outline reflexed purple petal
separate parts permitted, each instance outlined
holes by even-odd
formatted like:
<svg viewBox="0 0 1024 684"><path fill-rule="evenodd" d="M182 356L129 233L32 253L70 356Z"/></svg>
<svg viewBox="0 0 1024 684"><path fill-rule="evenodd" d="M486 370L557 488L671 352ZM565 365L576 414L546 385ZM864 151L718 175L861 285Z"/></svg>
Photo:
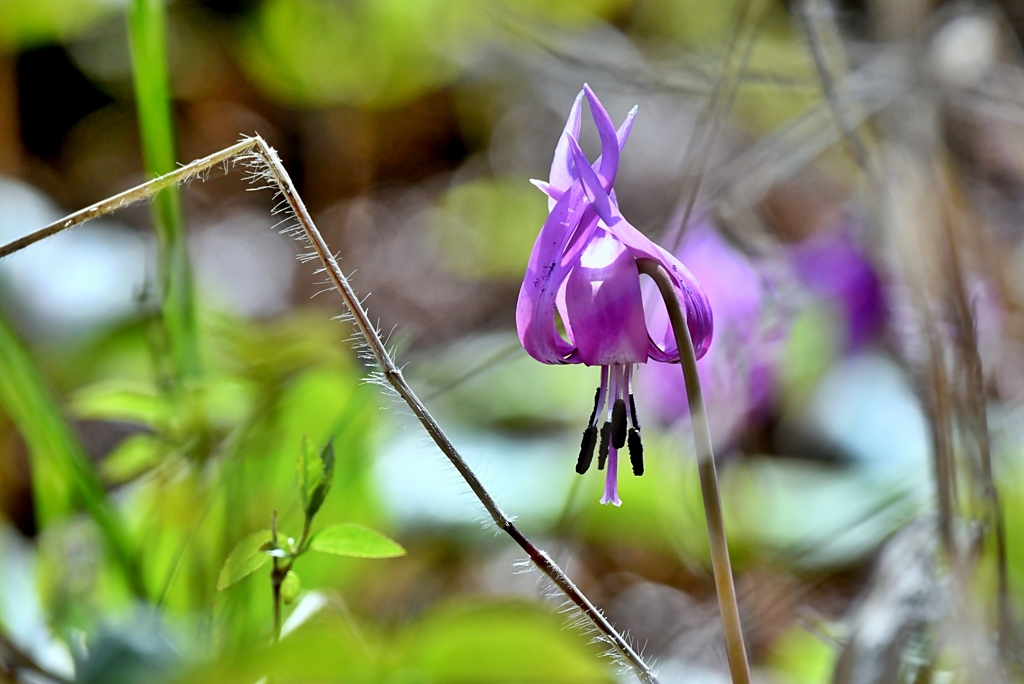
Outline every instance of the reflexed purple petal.
<svg viewBox="0 0 1024 684"><path fill-rule="evenodd" d="M697 359L706 353L711 343L713 332L713 317L709 301L695 278L676 258L644 236L618 214L618 222L610 230L630 251L634 259L647 258L660 262L668 273L683 306ZM652 360L673 363L679 361L679 353L672 334L667 328L667 313L664 319L666 323L665 329L654 329L649 334L649 355ZM664 308L663 303L658 296L650 305L657 311ZM612 209L617 214L617 206Z"/></svg>
<svg viewBox="0 0 1024 684"><path fill-rule="evenodd" d="M617 146L620 153L622 151L631 131L634 120L638 110L638 106L634 106L628 113L626 118L620 126L616 133L616 137L618 142ZM610 178L606 178L612 204L617 203L614 190L610 188L615 179L614 175ZM592 168L600 168L603 161L603 155L598 157L597 161L592 166Z"/></svg>
<svg viewBox="0 0 1024 684"><path fill-rule="evenodd" d="M536 179L531 179L529 182L542 191L549 199L549 211L552 209L554 204L560 199L564 191L553 187L547 182Z"/></svg>
<svg viewBox="0 0 1024 684"><path fill-rule="evenodd" d="M516 316L517 330L525 350L534 358L545 363L573 363L576 355L574 346L563 340L556 330L554 321L555 301L559 287L565 279L572 264L564 261L564 250L570 235L578 226L586 205L585 196L579 184L575 182L556 204L542 228L534 245L518 298Z"/></svg>
<svg viewBox="0 0 1024 684"><path fill-rule="evenodd" d="M576 178L572 170L572 160L568 140L570 136L578 139L581 125L582 101L584 94L581 90L575 100L569 114L563 131L556 146L549 174L549 185L564 192ZM549 210L553 209L555 201L549 201Z"/></svg>
<svg viewBox="0 0 1024 684"><path fill-rule="evenodd" d="M599 178L590 165L588 160L575 139L569 138L569 144L575 166L587 196L592 203L599 217L608 225L612 225L616 219L612 216L610 201L606 191L602 186Z"/></svg>
<svg viewBox="0 0 1024 684"><path fill-rule="evenodd" d="M752 419L768 407L776 391L772 364L779 344L765 328L765 287L760 273L746 257L721 237L704 218L686 234L678 254L698 279L714 311L715 321L715 343L698 364L713 439L716 444L729 445ZM679 368L663 364L650 363L641 371L644 390L641 396L646 403L645 409L660 422L669 424L688 415L685 387ZM649 317L648 326L654 327Z"/></svg>
<svg viewBox="0 0 1024 684"><path fill-rule="evenodd" d="M556 296L556 310L561 320L567 338L575 345L575 338L572 327L572 322L568 314L566 303L566 294L567 284L564 280L558 290Z"/></svg>
<svg viewBox="0 0 1024 684"><path fill-rule="evenodd" d="M618 147L621 152L629 136L639 107L636 104L627 114L625 119L616 132L616 136L618 143Z"/></svg>
<svg viewBox="0 0 1024 684"><path fill-rule="evenodd" d="M689 265L689 270L702 289L714 314L715 327L735 343L741 346L751 343L761 315L762 300L760 276L746 258L719 236L708 223L701 223L688 231L678 252L681 261ZM668 326L668 318L656 289L652 287L644 290L645 304L648 308L648 325L653 340L668 344L661 335L672 338L672 332Z"/></svg>
<svg viewBox="0 0 1024 684"><path fill-rule="evenodd" d="M619 160L619 145L617 133L609 115L588 84L584 84L584 92L590 105L591 113L599 135L602 150L597 171L597 175L602 179L602 185L606 193L611 188L618 170Z"/></svg>
<svg viewBox="0 0 1024 684"><path fill-rule="evenodd" d="M638 273L634 259L626 248L607 230L599 228L581 255L579 262L569 276L565 293L566 317L572 321L573 340L578 349L580 360L587 365L599 365L645 363L648 356L648 340Z"/></svg>

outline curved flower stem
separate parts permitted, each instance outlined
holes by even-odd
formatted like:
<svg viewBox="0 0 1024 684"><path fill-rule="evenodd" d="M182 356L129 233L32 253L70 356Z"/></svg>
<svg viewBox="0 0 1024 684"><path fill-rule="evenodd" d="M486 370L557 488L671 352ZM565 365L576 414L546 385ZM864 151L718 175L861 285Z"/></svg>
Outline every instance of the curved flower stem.
<svg viewBox="0 0 1024 684"><path fill-rule="evenodd" d="M280 641L281 626L281 587L283 580L283 575L279 564L279 560L276 556L272 558L272 568L271 577L273 604L273 636L272 643L276 643ZM271 517L271 540L275 547L278 545L277 526L277 511L274 510Z"/></svg>
<svg viewBox="0 0 1024 684"><path fill-rule="evenodd" d="M710 547L713 571L722 620L730 670L734 684L750 684L750 675L742 631L724 524L711 439L692 341L684 314L668 274L657 261L649 259L637 259L637 267L640 273L650 276L657 285L666 305L680 355L694 437Z"/></svg>
<svg viewBox="0 0 1024 684"><path fill-rule="evenodd" d="M536 567L548 577L587 618L616 653L626 661L642 684L659 684L650 667L546 552L539 548L522 534L485 488L404 378L400 368L395 363L357 295L319 232L277 154L260 136L254 136L157 178L88 207L10 243L0 246L0 259L47 237L152 196L161 189L195 178L204 178L210 168L217 166L227 167L239 159L246 163L252 179L280 191L283 201L291 210L333 284L342 296L383 377L407 404L443 454L448 458L498 527L512 538L527 554Z"/></svg>

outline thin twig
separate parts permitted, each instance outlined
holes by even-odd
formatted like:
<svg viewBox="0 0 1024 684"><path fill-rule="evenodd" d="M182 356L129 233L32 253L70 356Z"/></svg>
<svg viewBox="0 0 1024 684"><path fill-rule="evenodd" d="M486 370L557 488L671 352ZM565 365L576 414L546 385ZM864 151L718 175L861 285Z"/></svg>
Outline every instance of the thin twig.
<svg viewBox="0 0 1024 684"><path fill-rule="evenodd" d="M964 397L961 420L965 423L965 437L973 438L980 471L982 494L987 510L983 515L986 527L990 527L995 538L996 554L998 630L998 644L1000 656L1006 661L1011 656L1013 625L1010 607L1005 524L992 465L990 437L987 418L987 397L982 362L978 344L975 314L967 299L962 259L955 237L952 223L946 220L944 227L948 278L947 283L949 304L957 333L956 348L959 358L958 366L964 380L962 390Z"/></svg>
<svg viewBox="0 0 1024 684"><path fill-rule="evenodd" d="M759 14L764 3L759 0L742 0L726 50L726 58L722 64L720 76L710 96L698 117L693 133L689 140L685 156L687 163L684 179L691 182L681 195L685 199L681 214L678 207L668 229L669 244L677 243L685 229L695 207L707 169L707 164L713 153L720 133L728 116L742 80L742 76L752 48ZM743 30L750 30L742 53L737 58L737 49Z"/></svg>
<svg viewBox="0 0 1024 684"><path fill-rule="evenodd" d="M668 274L658 262L650 259L637 259L637 266L640 273L650 276L657 285L666 305L680 356L695 443L714 576L720 609L730 670L734 684L750 684L750 676L725 530L709 425L703 399L693 345L686 319Z"/></svg>
<svg viewBox="0 0 1024 684"><path fill-rule="evenodd" d="M711 172L706 182L705 201L737 202L747 205L755 204L767 194L771 188L791 177L833 145L841 141L842 133L836 125L827 102L820 101L780 128L752 145L734 159ZM897 100L910 85L907 66L908 60L902 49L893 48L885 51L835 84L836 98L843 102L855 102L859 105L845 115L851 128L859 127Z"/></svg>
<svg viewBox="0 0 1024 684"><path fill-rule="evenodd" d="M265 178L278 188L333 283L345 301L361 337L365 340L381 375L407 404L441 451L449 460L481 503L497 527L511 537L527 554L536 567L552 581L584 615L612 647L629 665L643 684L659 684L657 679L649 666L546 552L527 539L497 504L405 379L400 369L395 363L358 297L314 223L277 154L261 137L255 136L167 174L84 209L0 248L0 259L44 238L149 197L164 188L194 177L203 177L203 172L217 165L228 165L238 158L257 159L266 166Z"/></svg>
<svg viewBox="0 0 1024 684"><path fill-rule="evenodd" d="M803 0L798 3L799 13L805 27L809 50L821 83L823 95L831 110L834 118L855 161L865 174L873 187L878 188L877 176L873 171L866 146L855 129L850 123L836 88L835 80L828 66L822 43L820 26L821 14L826 10L821 5L821 0Z"/></svg>
<svg viewBox="0 0 1024 684"><path fill-rule="evenodd" d="M111 213L116 210L151 197L167 187L181 183L217 165L227 164L238 155L251 151L256 144L257 138L246 138L238 143L174 171L137 186L71 214L32 233L0 247L0 259L43 239L88 221Z"/></svg>

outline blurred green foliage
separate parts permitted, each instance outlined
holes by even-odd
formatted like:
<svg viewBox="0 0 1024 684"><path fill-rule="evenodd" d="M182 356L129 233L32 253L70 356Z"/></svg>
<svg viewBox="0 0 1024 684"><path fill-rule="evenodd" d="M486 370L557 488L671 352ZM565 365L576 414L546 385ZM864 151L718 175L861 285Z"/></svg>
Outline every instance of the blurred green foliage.
<svg viewBox="0 0 1024 684"><path fill-rule="evenodd" d="M0 5L0 48L6 49L31 47L48 42L65 42L102 19L120 11L117 4L104 0L4 0Z"/></svg>
<svg viewBox="0 0 1024 684"><path fill-rule="evenodd" d="M459 73L455 65L437 46L467 40L473 29L458 24L474 21L475 3L458 4L439 0L386 0L343 4L321 0L268 0L260 5L242 40L243 66L265 87L278 98L295 104L322 105L334 102L354 104L390 105L402 102L452 80Z"/></svg>
<svg viewBox="0 0 1024 684"><path fill-rule="evenodd" d="M117 510L131 525L130 552L140 567L147 597L174 617L190 618L214 606L217 577L227 553L245 534L266 526L271 510L277 508L285 525L301 529L302 512L295 489L295 453L304 433L323 443L332 433L345 454L335 473L334 491L320 513L332 520L354 520L377 527L384 522L369 481L370 450L376 403L372 392L360 384L360 374L339 338L337 325L317 317L295 316L267 325L209 316L203 336L209 369L193 394L164 394L152 379L111 362L131 345L147 345L147 336L138 334L147 324L131 326L105 338L105 347L86 346L73 366L80 377L100 376L77 392L69 405L79 416L116 422L145 430L124 443L110 456L118 466L100 471L118 476L109 483L120 487ZM107 599L124 593L102 554L90 549L94 562L81 564L82 523L50 521L43 531L39 555L41 576L53 578L44 584L44 600L58 630L91 626L104 615ZM243 585L242 598L222 600L216 629L225 642L242 644L268 629L269 606L253 599L256 587ZM312 585L342 586L351 572L310 559ZM210 417L210 423L196 422L195 416ZM73 582L63 569L74 568ZM202 411L188 404L202 401Z"/></svg>
<svg viewBox="0 0 1024 684"><path fill-rule="evenodd" d="M264 676L277 682L378 682L392 684L417 684L429 682L486 682L490 683L541 682L563 683L615 681L598 656L599 647L564 629L561 620L542 607L520 602L490 601L486 602L459 602L438 607L394 635L365 630L345 620L343 611L327 611L284 637L273 649L263 648L241 654L237 658L188 672L181 680L191 682L253 682Z"/></svg>
<svg viewBox="0 0 1024 684"><path fill-rule="evenodd" d="M97 525L103 544L117 563L124 579L136 594L144 592L135 562L132 558L123 522L112 508L102 484L87 458L85 452L33 360L12 328L0 313L0 376L5 379L0 385L0 405L18 428L29 447L35 509L38 520L43 524L52 523L68 515L77 506L84 508Z"/></svg>
<svg viewBox="0 0 1024 684"><path fill-rule="evenodd" d="M522 277L523 266L528 260L539 225L543 225L547 215L546 199L537 189L523 182L522 178L493 178L463 183L452 187L440 201L432 217L432 223L438 236L445 263L453 272L467 277L480 279L493 278L517 279Z"/></svg>
<svg viewBox="0 0 1024 684"><path fill-rule="evenodd" d="M241 63L252 78L276 98L297 106L321 106L332 104L378 107L398 106L430 90L445 87L457 79L483 45L501 39L500 22L543 21L582 26L613 14L626 5L622 0L578 0L566 3L500 0L359 0L343 3L326 0L264 0L241 36Z"/></svg>
<svg viewBox="0 0 1024 684"><path fill-rule="evenodd" d="M778 640L772 654L772 665L775 670L793 684L815 684L830 680L836 654L834 650L820 637L802 629L792 629L785 632Z"/></svg>

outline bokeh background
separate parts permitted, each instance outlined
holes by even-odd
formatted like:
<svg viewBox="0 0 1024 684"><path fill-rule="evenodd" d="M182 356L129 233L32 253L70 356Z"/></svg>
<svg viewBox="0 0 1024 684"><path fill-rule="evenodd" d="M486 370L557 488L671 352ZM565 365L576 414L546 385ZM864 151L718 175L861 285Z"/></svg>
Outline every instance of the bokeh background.
<svg viewBox="0 0 1024 684"><path fill-rule="evenodd" d="M0 244L257 132L276 148L322 232L385 333L413 385L502 505L658 667L661 681L728 681L686 405L678 366L642 367L634 384L648 461L644 477L621 476L622 508L599 506L603 474L572 472L599 373L592 367L539 365L524 353L515 334L514 306L531 247L546 216L546 198L527 181L544 177L574 95L589 82L616 122L640 105L615 188L624 216L679 257L705 287L715 313L715 343L701 363L747 640L757 682L1007 681L1021 679L1019 615L1024 567L1022 451L1024 246L1022 8L1008 2L686 0L0 0ZM631 682L503 535L495 534L480 506L402 406L367 378L341 303L285 231L294 224L235 167L193 181L159 205L134 205L0 259L0 678L14 681ZM294 467L304 436L320 446L333 437L338 460L332 489L317 524L356 522L393 537L408 553L392 560L305 555L295 565L302 584L273 648L270 581L263 570L218 593L217 576L235 543L277 518L284 535L302 530ZM191 283L189 323L177 329L163 302L166 276ZM153 224L178 226L186 251L171 259ZM599 141L585 115L582 146L594 158ZM183 335L193 352L187 363L177 353Z"/></svg>

